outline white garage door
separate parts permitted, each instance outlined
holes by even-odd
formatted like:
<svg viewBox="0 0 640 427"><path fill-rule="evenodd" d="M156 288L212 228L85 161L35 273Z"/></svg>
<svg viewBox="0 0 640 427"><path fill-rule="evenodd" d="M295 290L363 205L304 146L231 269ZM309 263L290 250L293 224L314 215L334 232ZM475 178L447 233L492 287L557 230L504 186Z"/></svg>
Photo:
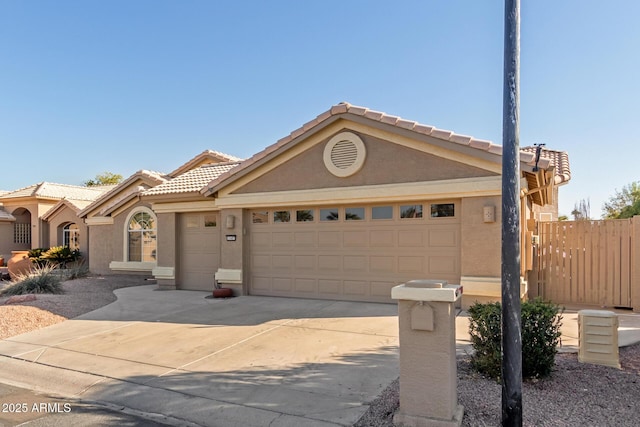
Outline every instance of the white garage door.
<svg viewBox="0 0 640 427"><path fill-rule="evenodd" d="M179 234L179 240L178 289L213 291L213 277L218 268L220 257L220 230L218 213L213 212L205 213L181 213L178 220Z"/></svg>
<svg viewBox="0 0 640 427"><path fill-rule="evenodd" d="M250 211L250 266L249 279L250 293L256 295L283 296L330 299L389 302L392 287L407 280L419 278L444 279L452 283L460 283L460 223L455 202L439 203L416 202L382 206L355 206L304 208L281 208Z"/></svg>

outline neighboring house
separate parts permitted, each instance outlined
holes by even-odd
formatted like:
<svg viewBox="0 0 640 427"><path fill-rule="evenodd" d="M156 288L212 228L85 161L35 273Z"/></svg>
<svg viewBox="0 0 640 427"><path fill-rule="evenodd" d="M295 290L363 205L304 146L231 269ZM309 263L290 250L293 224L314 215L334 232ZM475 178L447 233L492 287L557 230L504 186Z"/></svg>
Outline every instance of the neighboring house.
<svg viewBox="0 0 640 427"><path fill-rule="evenodd" d="M80 250L84 257L88 257L88 233L83 221L77 215L80 209L90 203L112 187L110 186L84 187L45 182L41 182L18 190L5 192L0 197L0 255L9 260L12 251L54 246L69 246Z"/></svg>
<svg viewBox="0 0 640 427"><path fill-rule="evenodd" d="M414 278L442 279L463 284L466 303L500 296L501 176L502 148L492 143L343 103L335 106L251 158L244 161L218 152L204 152L166 176L140 171L78 213L89 227L91 270L98 273L131 272L153 275L162 289L213 290L213 274L220 268L234 270L242 277L242 283L231 285L238 294L283 296L389 302L391 287ZM523 277L530 266L533 226L542 212L557 212L557 187L570 179L567 153L544 149L536 166L536 154L527 148L520 153L522 176L522 243Z"/></svg>

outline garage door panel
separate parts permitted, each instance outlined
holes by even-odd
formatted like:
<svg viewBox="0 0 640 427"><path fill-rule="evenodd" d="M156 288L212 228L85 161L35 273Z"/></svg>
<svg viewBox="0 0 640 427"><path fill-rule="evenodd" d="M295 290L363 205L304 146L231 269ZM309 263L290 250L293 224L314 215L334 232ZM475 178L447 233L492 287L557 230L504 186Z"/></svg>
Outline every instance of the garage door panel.
<svg viewBox="0 0 640 427"><path fill-rule="evenodd" d="M318 255L318 261L319 269L326 271L341 271L342 267L341 262L342 258L337 255Z"/></svg>
<svg viewBox="0 0 640 427"><path fill-rule="evenodd" d="M344 247L349 248L363 248L368 247L368 232L365 230L359 230L357 231L345 231L343 234Z"/></svg>
<svg viewBox="0 0 640 427"><path fill-rule="evenodd" d="M395 246L394 237L396 232L392 230L371 230L370 233L370 243L371 247L382 247L389 248Z"/></svg>
<svg viewBox="0 0 640 427"><path fill-rule="evenodd" d="M298 270L310 270L315 271L316 257L315 255L296 255L295 258L295 268Z"/></svg>
<svg viewBox="0 0 640 427"><path fill-rule="evenodd" d="M277 232L272 234L271 238L272 240L272 248L291 248L293 245L293 233L289 232Z"/></svg>
<svg viewBox="0 0 640 427"><path fill-rule="evenodd" d="M292 266L292 255L273 255L271 258L271 265L274 269L281 270L291 270Z"/></svg>
<svg viewBox="0 0 640 427"><path fill-rule="evenodd" d="M365 281L344 280L343 285L344 293L345 295L363 297L367 296L367 291L369 283Z"/></svg>
<svg viewBox="0 0 640 427"><path fill-rule="evenodd" d="M269 291L271 288L271 277L253 276L252 277L252 289L255 291Z"/></svg>
<svg viewBox="0 0 640 427"><path fill-rule="evenodd" d="M340 280L332 279L318 279L318 293L323 296L331 295L335 296L340 294L340 289L342 284Z"/></svg>
<svg viewBox="0 0 640 427"><path fill-rule="evenodd" d="M370 267L372 272L383 273L392 273L397 270L395 256L370 256Z"/></svg>
<svg viewBox="0 0 640 427"><path fill-rule="evenodd" d="M317 293L316 280L309 278L299 278L295 280L295 291L304 293L313 294Z"/></svg>
<svg viewBox="0 0 640 427"><path fill-rule="evenodd" d="M316 232L312 231L306 231L304 232L294 232L294 239L296 247L316 247Z"/></svg>
<svg viewBox="0 0 640 427"><path fill-rule="evenodd" d="M414 230L398 231L398 247L424 247L424 238L422 230L412 229Z"/></svg>
<svg viewBox="0 0 640 427"><path fill-rule="evenodd" d="M188 256L184 257L181 266L187 270L201 270L203 269L209 271L215 266L217 265L218 253L192 253Z"/></svg>
<svg viewBox="0 0 640 427"><path fill-rule="evenodd" d="M258 248L270 248L271 244L271 233L267 232L254 232L251 237L251 243L253 247Z"/></svg>
<svg viewBox="0 0 640 427"><path fill-rule="evenodd" d="M424 271L424 257L420 256L398 256L398 271L401 273L411 273L422 274Z"/></svg>
<svg viewBox="0 0 640 427"><path fill-rule="evenodd" d="M454 229L449 230L429 230L429 247L454 247L458 246L458 231Z"/></svg>
<svg viewBox="0 0 640 427"><path fill-rule="evenodd" d="M390 281L386 282L371 282L370 285L371 292L371 296L375 297L379 297L383 299L388 299L392 288L398 284L395 282Z"/></svg>
<svg viewBox="0 0 640 427"><path fill-rule="evenodd" d="M292 285L292 279L287 277L276 277L272 278L272 289L275 291L285 292L289 292L293 290Z"/></svg>
<svg viewBox="0 0 640 427"><path fill-rule="evenodd" d="M344 270L350 272L359 272L363 273L367 272L368 268L368 258L365 256L361 256L345 255L343 259L344 263Z"/></svg>
<svg viewBox="0 0 640 427"><path fill-rule="evenodd" d="M338 231L318 231L318 243L320 247L330 247L335 248L341 246L341 233Z"/></svg>

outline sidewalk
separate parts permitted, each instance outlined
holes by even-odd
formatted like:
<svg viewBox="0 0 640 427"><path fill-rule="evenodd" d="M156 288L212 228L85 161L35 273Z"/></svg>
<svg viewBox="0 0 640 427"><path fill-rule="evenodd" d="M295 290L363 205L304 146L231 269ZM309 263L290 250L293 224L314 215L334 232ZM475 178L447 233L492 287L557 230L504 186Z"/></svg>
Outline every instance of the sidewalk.
<svg viewBox="0 0 640 427"><path fill-rule="evenodd" d="M566 307L563 316L561 330L562 334L559 352L577 353L579 348L579 340L578 311L584 309L593 309L593 307ZM629 310L602 308L602 310L611 311L617 314L619 322L618 333L618 340L620 348L640 342L640 313L633 312ZM471 352L472 350L469 334L469 319L467 311L460 311L456 318L456 326L457 354L459 355Z"/></svg>

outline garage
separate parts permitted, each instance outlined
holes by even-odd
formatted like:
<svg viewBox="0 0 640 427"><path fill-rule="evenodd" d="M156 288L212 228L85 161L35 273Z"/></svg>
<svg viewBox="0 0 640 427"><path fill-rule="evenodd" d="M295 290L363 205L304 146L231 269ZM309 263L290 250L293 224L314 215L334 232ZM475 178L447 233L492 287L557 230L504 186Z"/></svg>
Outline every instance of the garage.
<svg viewBox="0 0 640 427"><path fill-rule="evenodd" d="M258 209L249 210L248 226L249 232L249 293L257 295L382 302L391 302L390 293L392 287L404 281L416 278L444 279L457 284L460 279L460 237L459 200L435 201L421 201L380 205L297 207Z"/></svg>
<svg viewBox="0 0 640 427"><path fill-rule="evenodd" d="M191 212L180 214L178 220L179 257L178 284L178 289L209 291L213 290L213 282L214 274L218 268L220 260L220 237L219 216L217 212Z"/></svg>

